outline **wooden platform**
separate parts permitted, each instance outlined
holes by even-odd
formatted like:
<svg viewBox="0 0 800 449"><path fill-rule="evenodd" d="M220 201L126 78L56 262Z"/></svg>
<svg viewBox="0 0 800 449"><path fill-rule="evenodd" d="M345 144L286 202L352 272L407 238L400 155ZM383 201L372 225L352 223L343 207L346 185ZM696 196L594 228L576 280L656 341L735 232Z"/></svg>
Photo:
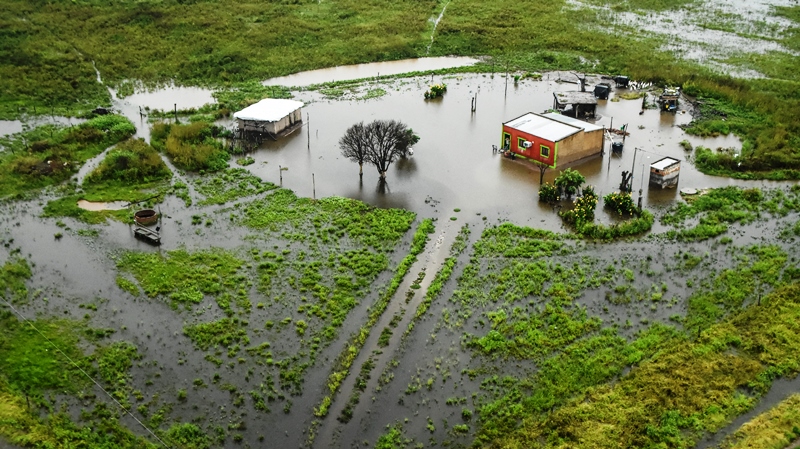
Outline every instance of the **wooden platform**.
<svg viewBox="0 0 800 449"><path fill-rule="evenodd" d="M155 245L160 245L161 241L160 236L160 232L138 224L135 224L134 232L134 236L139 239Z"/></svg>

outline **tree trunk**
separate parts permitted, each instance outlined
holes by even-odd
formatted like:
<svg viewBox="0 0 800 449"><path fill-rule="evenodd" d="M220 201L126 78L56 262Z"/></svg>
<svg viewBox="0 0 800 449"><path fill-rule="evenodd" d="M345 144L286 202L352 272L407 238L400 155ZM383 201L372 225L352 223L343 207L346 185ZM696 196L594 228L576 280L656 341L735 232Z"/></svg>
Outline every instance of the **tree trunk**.
<svg viewBox="0 0 800 449"><path fill-rule="evenodd" d="M359 163L359 175L362 176L363 176L363 162Z"/></svg>

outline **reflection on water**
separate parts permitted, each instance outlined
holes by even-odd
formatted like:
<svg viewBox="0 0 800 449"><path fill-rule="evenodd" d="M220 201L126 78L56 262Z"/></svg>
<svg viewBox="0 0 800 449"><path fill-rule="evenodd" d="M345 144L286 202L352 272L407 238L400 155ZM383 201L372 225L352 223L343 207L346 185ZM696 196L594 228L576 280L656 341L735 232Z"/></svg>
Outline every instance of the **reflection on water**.
<svg viewBox="0 0 800 449"><path fill-rule="evenodd" d="M328 82L359 79L421 71L427 71L472 65L479 60L469 57L432 57L428 58L422 58L342 66L303 72L281 77L272 78L262 82L265 85L304 86Z"/></svg>

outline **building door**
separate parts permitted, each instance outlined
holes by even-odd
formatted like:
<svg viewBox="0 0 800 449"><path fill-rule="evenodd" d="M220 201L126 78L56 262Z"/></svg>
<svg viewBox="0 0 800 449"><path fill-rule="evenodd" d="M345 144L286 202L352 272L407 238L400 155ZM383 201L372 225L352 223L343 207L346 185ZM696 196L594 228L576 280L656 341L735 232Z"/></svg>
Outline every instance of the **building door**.
<svg viewBox="0 0 800 449"><path fill-rule="evenodd" d="M501 147L503 151L510 150L511 135L508 133L504 132L503 135L503 141L501 145L503 145Z"/></svg>

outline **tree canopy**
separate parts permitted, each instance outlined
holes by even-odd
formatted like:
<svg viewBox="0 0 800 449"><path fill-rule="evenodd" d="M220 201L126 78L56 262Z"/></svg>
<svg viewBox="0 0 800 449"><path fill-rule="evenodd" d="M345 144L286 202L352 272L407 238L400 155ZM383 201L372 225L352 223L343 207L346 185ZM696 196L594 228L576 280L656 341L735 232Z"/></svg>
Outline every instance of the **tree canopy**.
<svg viewBox="0 0 800 449"><path fill-rule="evenodd" d="M381 180L385 180L386 174L390 165L399 158L407 156L412 146L419 141L419 137L409 128L401 122L393 120L376 120L366 125L362 122L355 124L349 128L339 142L339 146L342 151L342 155L359 164L360 168L360 175L363 174L363 164L367 162L374 165L378 171Z"/></svg>

